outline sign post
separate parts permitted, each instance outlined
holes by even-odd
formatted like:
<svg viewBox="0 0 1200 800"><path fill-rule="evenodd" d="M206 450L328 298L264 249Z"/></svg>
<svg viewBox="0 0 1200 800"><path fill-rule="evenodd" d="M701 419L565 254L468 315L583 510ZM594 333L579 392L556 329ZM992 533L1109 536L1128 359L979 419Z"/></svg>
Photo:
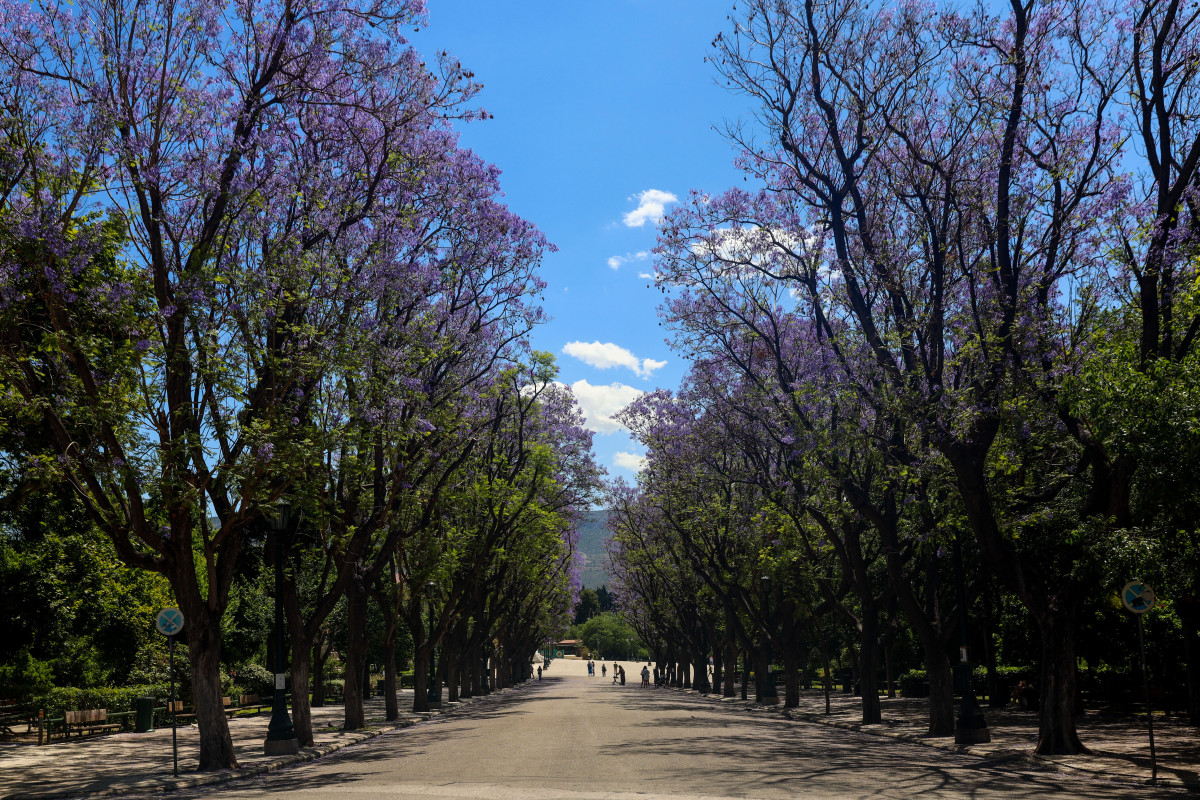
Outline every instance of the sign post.
<svg viewBox="0 0 1200 800"><path fill-rule="evenodd" d="M169 704L171 715L173 762L173 775L177 778L179 774L178 761L174 668L174 649L177 635L184 627L184 617L178 608L165 608L159 612L156 618L156 630L167 638L169 646L169 665L170 697Z"/></svg>
<svg viewBox="0 0 1200 800"><path fill-rule="evenodd" d="M1137 620L1141 666L1143 678L1145 704L1149 738L1152 772L1151 785L1157 785L1157 766L1149 686L1145 655L1143 615L1152 609L1155 603L1155 596L1152 588L1139 579L1126 584L1121 591L1121 600L1125 607L1134 614Z"/></svg>

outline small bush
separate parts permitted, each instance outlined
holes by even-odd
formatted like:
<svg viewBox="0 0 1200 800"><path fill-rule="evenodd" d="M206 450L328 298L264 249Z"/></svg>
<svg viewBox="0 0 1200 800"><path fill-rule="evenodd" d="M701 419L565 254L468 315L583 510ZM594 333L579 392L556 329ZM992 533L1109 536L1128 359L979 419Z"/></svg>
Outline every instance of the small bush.
<svg viewBox="0 0 1200 800"><path fill-rule="evenodd" d="M905 697L929 697L929 691L927 675L925 670L911 670L902 674L898 680L901 695Z"/></svg>
<svg viewBox="0 0 1200 800"><path fill-rule="evenodd" d="M240 693L251 694L258 694L261 698L271 697L275 690L275 681L274 674L261 665L254 662L248 662L236 667L236 685L242 689Z"/></svg>
<svg viewBox="0 0 1200 800"><path fill-rule="evenodd" d="M27 649L23 649L11 663L0 667L0 696L15 699L46 692L53 688L53 670L51 662L35 659Z"/></svg>
<svg viewBox="0 0 1200 800"><path fill-rule="evenodd" d="M85 689L70 687L58 687L34 697L33 702L36 707L45 709L48 717L61 717L67 710L105 709L112 713L126 712L135 710L136 698L150 695L160 702L165 702L169 693L167 685L143 685L123 687L104 687Z"/></svg>

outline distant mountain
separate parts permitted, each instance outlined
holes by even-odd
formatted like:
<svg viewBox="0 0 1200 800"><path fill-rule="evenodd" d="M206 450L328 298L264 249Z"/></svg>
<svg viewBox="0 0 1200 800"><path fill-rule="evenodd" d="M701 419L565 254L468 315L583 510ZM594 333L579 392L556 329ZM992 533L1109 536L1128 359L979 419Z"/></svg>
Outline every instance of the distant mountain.
<svg viewBox="0 0 1200 800"><path fill-rule="evenodd" d="M611 587L612 583L605 543L610 536L606 526L608 514L606 510L586 512L579 528L578 554L583 587L595 589L606 584Z"/></svg>

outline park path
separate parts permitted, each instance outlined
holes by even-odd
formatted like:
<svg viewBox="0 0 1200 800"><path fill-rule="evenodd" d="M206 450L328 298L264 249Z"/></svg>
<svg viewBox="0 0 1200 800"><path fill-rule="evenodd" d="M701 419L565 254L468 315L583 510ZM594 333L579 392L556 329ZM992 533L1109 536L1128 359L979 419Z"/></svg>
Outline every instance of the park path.
<svg viewBox="0 0 1200 800"><path fill-rule="evenodd" d="M539 682L351 747L315 763L250 780L185 793L186 798L269 798L283 793L306 800L365 798L449 798L453 800L528 798L561 798L565 800L721 800L728 798L978 798L1109 798L1179 796L1175 791L1160 792L1058 772L1054 766L1019 761L996 764L977 757L747 709L674 690L640 688L631 667L627 686L613 686L610 679L585 676L582 662L558 660Z"/></svg>

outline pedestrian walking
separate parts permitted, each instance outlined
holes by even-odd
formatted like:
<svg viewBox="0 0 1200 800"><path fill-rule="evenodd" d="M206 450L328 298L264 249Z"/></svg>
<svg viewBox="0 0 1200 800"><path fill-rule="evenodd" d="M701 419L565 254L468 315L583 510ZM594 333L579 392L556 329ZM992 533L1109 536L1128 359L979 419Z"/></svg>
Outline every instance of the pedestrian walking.
<svg viewBox="0 0 1200 800"><path fill-rule="evenodd" d="M644 665L641 672L642 679L641 688L649 688L650 684L650 672L649 667Z"/></svg>
<svg viewBox="0 0 1200 800"><path fill-rule="evenodd" d="M537 672L537 676L539 681L543 680L542 679L542 667L538 665Z"/></svg>
<svg viewBox="0 0 1200 800"><path fill-rule="evenodd" d="M626 681L626 675L624 667L619 667L620 677L620 685L625 685Z"/></svg>
<svg viewBox="0 0 1200 800"><path fill-rule="evenodd" d="M602 677L606 677L607 673L607 666L606 664L602 664Z"/></svg>

